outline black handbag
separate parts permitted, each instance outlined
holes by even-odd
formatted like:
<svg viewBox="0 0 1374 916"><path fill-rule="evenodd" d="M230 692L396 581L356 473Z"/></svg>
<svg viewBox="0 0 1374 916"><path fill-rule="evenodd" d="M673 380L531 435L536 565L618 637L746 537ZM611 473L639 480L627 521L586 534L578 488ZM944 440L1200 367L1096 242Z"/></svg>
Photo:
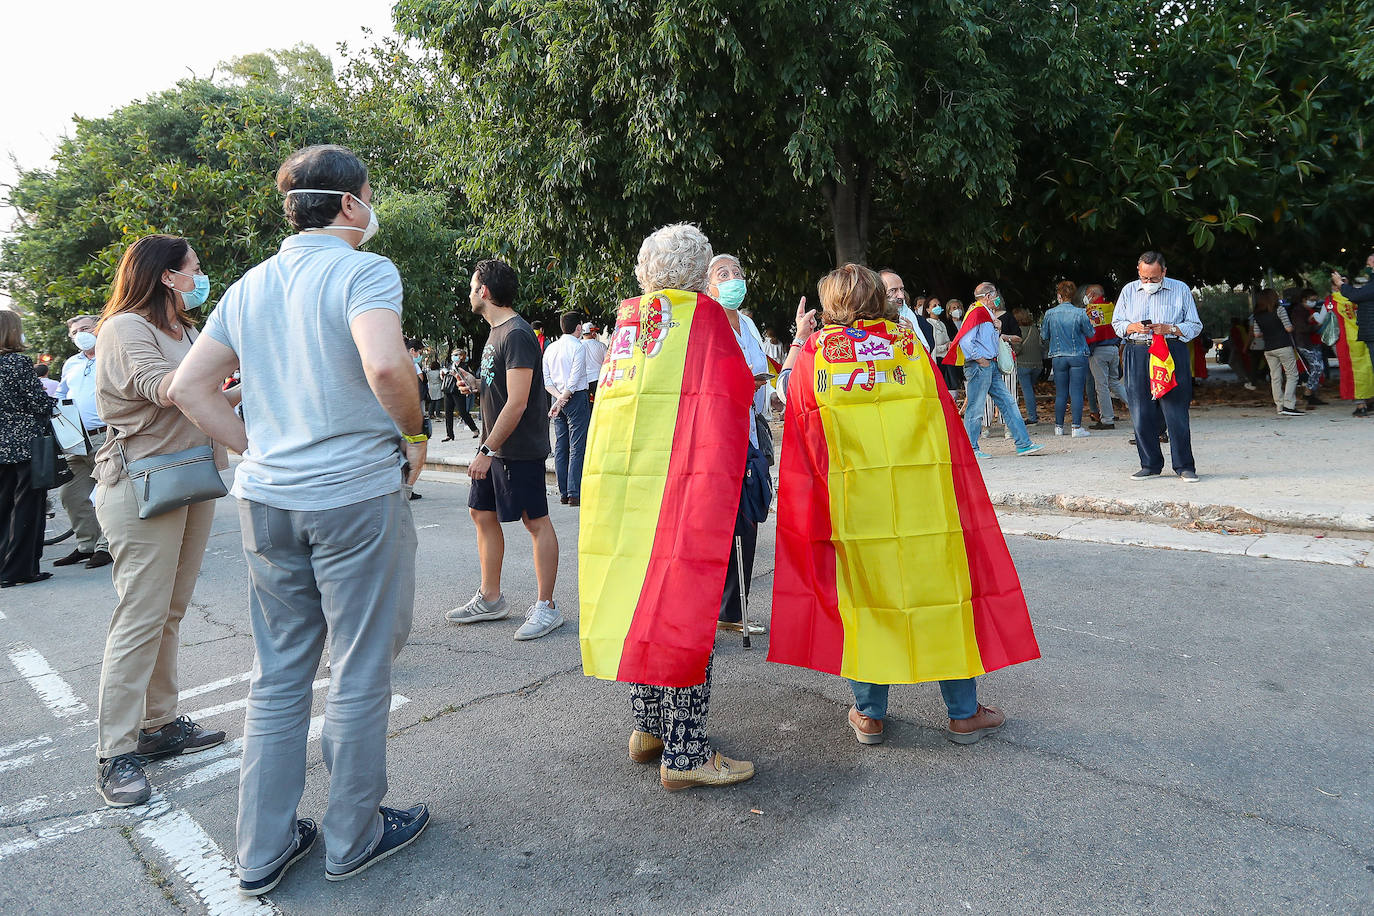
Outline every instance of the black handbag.
<svg viewBox="0 0 1374 916"><path fill-rule="evenodd" d="M760 524L767 520L773 496L773 490L767 462L762 452L751 444L747 455L741 494L741 511L745 518L754 523Z"/></svg>
<svg viewBox="0 0 1374 916"><path fill-rule="evenodd" d="M61 452L51 419L48 419L30 444L31 460L30 487L34 490L49 490L58 488L73 480L75 476Z"/></svg>

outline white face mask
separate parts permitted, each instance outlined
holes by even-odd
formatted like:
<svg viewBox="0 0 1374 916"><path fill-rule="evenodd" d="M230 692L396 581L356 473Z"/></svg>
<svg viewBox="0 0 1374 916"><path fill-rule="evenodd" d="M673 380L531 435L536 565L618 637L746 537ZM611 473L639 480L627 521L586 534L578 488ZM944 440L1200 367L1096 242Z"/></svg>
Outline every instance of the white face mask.
<svg viewBox="0 0 1374 916"><path fill-rule="evenodd" d="M1162 281L1148 282L1144 281L1140 281L1140 289L1147 295L1152 295L1158 292L1162 287Z"/></svg>
<svg viewBox="0 0 1374 916"><path fill-rule="evenodd" d="M83 352L92 350L95 346L97 341L96 335L88 331L82 331L75 334L73 340L74 344Z"/></svg>
<svg viewBox="0 0 1374 916"><path fill-rule="evenodd" d="M359 246L366 244L379 231L379 221L374 209L351 192L326 189L291 189L285 194L302 193L329 194L342 196L350 195L369 211L369 219L367 227L360 229L356 227L340 225L305 229L302 232L318 232L330 229L338 229L361 232L362 236L359 242Z"/></svg>
<svg viewBox="0 0 1374 916"><path fill-rule="evenodd" d="M1307 299L1305 303L1307 307L1312 308L1316 307L1319 301L1315 299Z"/></svg>

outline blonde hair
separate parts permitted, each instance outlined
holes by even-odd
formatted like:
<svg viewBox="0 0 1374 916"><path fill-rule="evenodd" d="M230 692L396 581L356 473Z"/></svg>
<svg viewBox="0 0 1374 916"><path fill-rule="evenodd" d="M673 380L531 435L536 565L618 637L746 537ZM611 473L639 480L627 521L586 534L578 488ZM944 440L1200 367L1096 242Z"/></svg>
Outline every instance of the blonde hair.
<svg viewBox="0 0 1374 916"><path fill-rule="evenodd" d="M680 223L662 227L651 234L641 244L635 269L635 276L644 294L664 289L678 289L700 292L705 290L709 265L713 254L710 242L697 226L689 223Z"/></svg>
<svg viewBox="0 0 1374 916"><path fill-rule="evenodd" d="M888 303L884 286L878 274L866 267L852 263L848 263L826 275L816 284L825 322L848 326L860 319L882 319L887 315Z"/></svg>

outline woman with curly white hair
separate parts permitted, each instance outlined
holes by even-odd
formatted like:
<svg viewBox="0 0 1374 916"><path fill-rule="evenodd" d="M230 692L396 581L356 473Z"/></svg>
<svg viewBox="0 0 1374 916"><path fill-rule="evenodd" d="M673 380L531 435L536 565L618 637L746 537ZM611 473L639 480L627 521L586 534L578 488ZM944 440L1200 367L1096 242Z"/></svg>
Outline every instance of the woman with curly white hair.
<svg viewBox="0 0 1374 916"><path fill-rule="evenodd" d="M585 673L631 684L634 727L629 740L629 755L636 763L658 763L661 783L669 790L737 783L753 777L753 763L728 758L712 748L706 733L714 636L740 490L753 395L752 376L722 305L706 293L713 250L704 234L692 224L677 224L660 229L644 240L634 272L644 295L622 302L601 374L584 469L583 515L580 534L581 640Z"/></svg>

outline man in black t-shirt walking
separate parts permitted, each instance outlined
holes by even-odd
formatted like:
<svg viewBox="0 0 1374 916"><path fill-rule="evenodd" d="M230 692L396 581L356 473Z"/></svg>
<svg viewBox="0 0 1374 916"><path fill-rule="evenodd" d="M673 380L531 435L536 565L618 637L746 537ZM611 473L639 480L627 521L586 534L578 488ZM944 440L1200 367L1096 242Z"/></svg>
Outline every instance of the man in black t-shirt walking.
<svg viewBox="0 0 1374 916"><path fill-rule="evenodd" d="M505 618L510 612L500 582L504 553L502 523L522 520L532 539L538 596L513 638L520 640L540 638L566 622L552 599L558 566L558 541L548 513L544 465L549 452L549 403L543 380L541 347L530 324L513 311L518 285L516 271L500 260L479 261L470 282L470 308L492 327L476 376L458 368L460 391L479 394L481 407L481 443L469 466L470 486L469 509L476 528L482 581L472 600L446 614L448 621L461 624Z"/></svg>

